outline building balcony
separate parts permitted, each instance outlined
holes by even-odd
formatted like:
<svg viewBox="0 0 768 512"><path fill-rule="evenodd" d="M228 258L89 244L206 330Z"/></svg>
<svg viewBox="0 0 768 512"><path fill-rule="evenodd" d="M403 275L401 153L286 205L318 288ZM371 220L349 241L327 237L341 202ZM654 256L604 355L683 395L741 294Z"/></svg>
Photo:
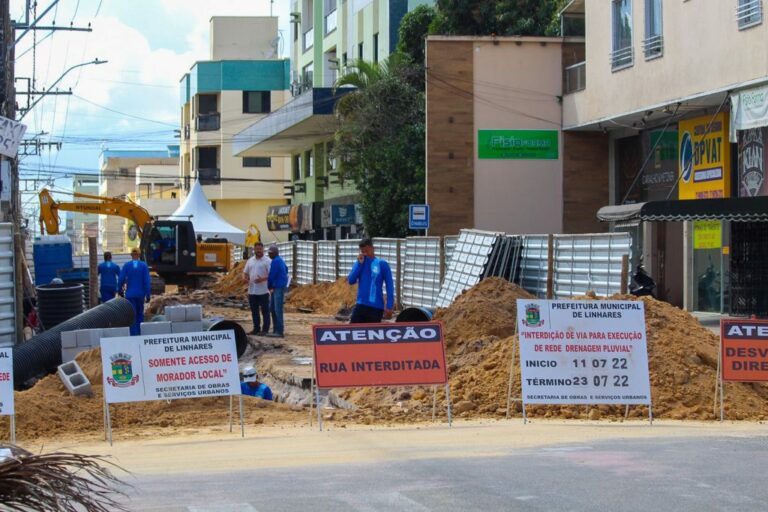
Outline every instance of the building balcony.
<svg viewBox="0 0 768 512"><path fill-rule="evenodd" d="M220 129L220 113L216 113L202 114L198 114L196 119L195 126L196 131L216 131Z"/></svg>
<svg viewBox="0 0 768 512"><path fill-rule="evenodd" d="M197 172L198 179L201 185L219 185L221 182L221 176L219 168L200 168Z"/></svg>

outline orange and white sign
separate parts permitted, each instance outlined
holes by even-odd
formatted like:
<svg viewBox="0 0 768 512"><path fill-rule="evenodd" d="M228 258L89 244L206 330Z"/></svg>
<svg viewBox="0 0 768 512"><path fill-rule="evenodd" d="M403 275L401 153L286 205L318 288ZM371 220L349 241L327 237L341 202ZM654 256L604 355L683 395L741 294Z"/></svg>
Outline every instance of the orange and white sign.
<svg viewBox="0 0 768 512"><path fill-rule="evenodd" d="M11 348L2 348L0 351L0 415L14 415L14 399L13 376L13 356Z"/></svg>
<svg viewBox="0 0 768 512"><path fill-rule="evenodd" d="M398 323L332 325L313 325L313 334L317 383L318 388L383 386L422 385L445 384L447 380L442 324L438 322L421 322L412 324Z"/></svg>
<svg viewBox="0 0 768 512"><path fill-rule="evenodd" d="M721 320L721 372L723 381L762 382L768 381L768 321L764 320L734 319Z"/></svg>

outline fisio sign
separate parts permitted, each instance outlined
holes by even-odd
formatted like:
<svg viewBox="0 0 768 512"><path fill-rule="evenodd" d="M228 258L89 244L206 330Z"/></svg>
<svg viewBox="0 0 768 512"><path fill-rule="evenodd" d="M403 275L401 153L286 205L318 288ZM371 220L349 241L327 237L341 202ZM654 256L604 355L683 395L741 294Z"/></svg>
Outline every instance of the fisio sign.
<svg viewBox="0 0 768 512"><path fill-rule="evenodd" d="M731 193L731 157L728 133L729 120L727 113L720 113L715 116L706 116L680 122L678 134L679 150L679 199L701 199L730 197Z"/></svg>
<svg viewBox="0 0 768 512"><path fill-rule="evenodd" d="M318 388L446 384L447 380L442 324L438 322L411 323L399 323L332 325L313 325L313 335Z"/></svg>

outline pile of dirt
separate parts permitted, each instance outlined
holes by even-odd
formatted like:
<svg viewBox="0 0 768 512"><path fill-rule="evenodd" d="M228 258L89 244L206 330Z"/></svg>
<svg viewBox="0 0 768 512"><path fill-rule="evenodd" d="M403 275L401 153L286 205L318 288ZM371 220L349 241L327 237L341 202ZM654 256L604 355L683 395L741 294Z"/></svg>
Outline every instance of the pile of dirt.
<svg viewBox="0 0 768 512"><path fill-rule="evenodd" d="M500 417L505 414L512 345L518 342L513 334L515 318L515 299L531 297L516 286L497 279L487 279L460 297L448 308L439 312L435 318L444 321L452 405L457 416L471 418ZM718 336L700 324L692 315L669 304L652 298L615 295L610 300L642 300L645 304L653 417L687 420L715 420L714 395L717 367ZM411 421L430 418L432 409L432 389L411 387L351 389L340 393L343 398L361 407L349 417L365 423ZM727 419L768 420L768 385L756 383L725 383L725 414ZM625 406L598 405L594 406L554 406L532 405L526 408L529 417L597 419L602 418L618 420L624 417ZM519 357L515 357L512 397L521 397ZM647 406L630 407L630 417L648 417ZM520 402L512 402L512 412L519 416L521 409ZM437 393L438 403L444 403L444 393L441 387ZM445 415L444 408L438 407L438 414ZM579 297L585 300L595 300L588 297Z"/></svg>
<svg viewBox="0 0 768 512"><path fill-rule="evenodd" d="M353 307L356 302L357 290L357 285L349 285L345 277L332 282L298 286L289 291L286 301L286 311L307 311L321 314L332 315L337 313L341 309Z"/></svg>
<svg viewBox="0 0 768 512"><path fill-rule="evenodd" d="M236 296L243 295L247 289L247 285L246 281L243 277L243 272L245 265L245 261L241 261L236 264L229 272L220 276L216 282L210 286L208 288L217 294L227 296Z"/></svg>
<svg viewBox="0 0 768 512"><path fill-rule="evenodd" d="M16 430L18 439L22 441L40 438L73 437L93 438L103 432L103 392L101 358L99 348L78 355L76 359L93 386L93 395L89 397L74 397L66 390L57 375L48 375L30 389L15 393ZM188 432L207 427L219 428L223 432L228 426L229 397L182 399L170 401L155 401L115 404L110 407L113 432L119 437L152 436ZM299 408L248 397L244 398L245 426L260 424L282 424L306 421L306 413ZM7 417L0 417L0 440L8 440L9 430Z"/></svg>

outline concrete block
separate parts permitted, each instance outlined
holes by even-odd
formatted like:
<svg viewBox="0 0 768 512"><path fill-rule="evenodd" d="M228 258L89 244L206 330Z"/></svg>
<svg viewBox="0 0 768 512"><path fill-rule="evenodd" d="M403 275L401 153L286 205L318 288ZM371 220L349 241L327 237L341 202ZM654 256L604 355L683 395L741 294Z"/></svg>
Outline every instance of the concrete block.
<svg viewBox="0 0 768 512"><path fill-rule="evenodd" d="M176 322L172 323L172 333L184 333L203 332L203 326L202 321L192 321L190 322Z"/></svg>
<svg viewBox="0 0 768 512"><path fill-rule="evenodd" d="M185 314L185 321L188 322L198 321L202 321L203 317L203 312L202 305L194 304L190 304L185 307L186 316Z"/></svg>
<svg viewBox="0 0 768 512"><path fill-rule="evenodd" d="M73 348L77 346L77 338L76 331L67 331L61 333L61 345L62 349L67 348Z"/></svg>
<svg viewBox="0 0 768 512"><path fill-rule="evenodd" d="M113 328L108 328L102 329L102 338L126 337L130 336L130 327L115 327Z"/></svg>
<svg viewBox="0 0 768 512"><path fill-rule="evenodd" d="M70 362L74 360L76 355L89 349L88 348L82 347L78 348L78 347L72 348L62 348L62 363Z"/></svg>
<svg viewBox="0 0 768 512"><path fill-rule="evenodd" d="M57 373L67 389L70 393L77 396L90 395L92 394L92 387L90 382L75 361L70 361L59 366Z"/></svg>
<svg viewBox="0 0 768 512"><path fill-rule="evenodd" d="M77 346L89 348L99 346L101 335L101 329L85 329L76 331L77 335Z"/></svg>
<svg viewBox="0 0 768 512"><path fill-rule="evenodd" d="M172 332L171 327L172 323L167 321L165 322L143 322L140 327L142 335L169 334Z"/></svg>
<svg viewBox="0 0 768 512"><path fill-rule="evenodd" d="M166 306L164 312L167 321L174 322L186 322L186 308L183 306Z"/></svg>

